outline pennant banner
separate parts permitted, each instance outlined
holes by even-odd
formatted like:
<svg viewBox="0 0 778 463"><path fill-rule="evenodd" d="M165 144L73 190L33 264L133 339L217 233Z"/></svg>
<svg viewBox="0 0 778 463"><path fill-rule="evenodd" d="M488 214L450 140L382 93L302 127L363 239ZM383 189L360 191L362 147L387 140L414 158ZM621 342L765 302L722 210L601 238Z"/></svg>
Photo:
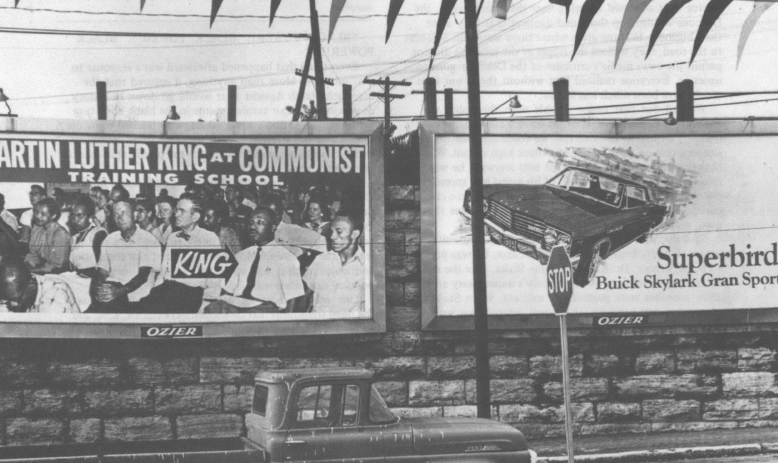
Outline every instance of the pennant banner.
<svg viewBox="0 0 778 463"><path fill-rule="evenodd" d="M333 34L335 26L344 7L347 0L332 0L330 12L329 24L329 28L328 43L329 43Z"/></svg>
<svg viewBox="0 0 778 463"><path fill-rule="evenodd" d="M210 21L211 28L213 24L218 13L218 11L221 5L223 0L212 0L212 5Z"/></svg>
<svg viewBox="0 0 778 463"><path fill-rule="evenodd" d="M761 16L773 3L763 2L755 3L753 9L747 18L742 28L738 45L737 56L737 61L736 68L738 67L747 41L758 20Z"/></svg>
<svg viewBox="0 0 778 463"><path fill-rule="evenodd" d="M442 0L436 30L435 39L434 37L433 55L434 55L440 42L442 35L449 17L452 13L455 6L457 0Z"/></svg>
<svg viewBox="0 0 778 463"><path fill-rule="evenodd" d="M272 24L278 8L280 4L281 0L271 0L270 11L269 22L269 26L272 26Z"/></svg>
<svg viewBox="0 0 778 463"><path fill-rule="evenodd" d="M145 0L140 0L140 11L142 12L145 5Z"/></svg>
<svg viewBox="0 0 778 463"><path fill-rule="evenodd" d="M552 4L563 6L565 7L566 14L565 18L567 23L567 21L569 16L570 6L571 6L572 0L550 0L548 1Z"/></svg>
<svg viewBox="0 0 778 463"><path fill-rule="evenodd" d="M614 63L614 68L616 67L622 50L634 26L651 1L652 0L629 0L625 10L621 24L618 39L617 37L616 51Z"/></svg>
<svg viewBox="0 0 778 463"><path fill-rule="evenodd" d="M646 59L648 57L656 41L664 28L667 24L681 8L692 0L670 0L663 8L658 17L654 25L649 41L648 50L647 48Z"/></svg>
<svg viewBox="0 0 778 463"><path fill-rule="evenodd" d="M691 65L699 49L708 33L722 13L733 0L711 0L706 7L698 30L694 42L693 49L689 65Z"/></svg>
<svg viewBox="0 0 778 463"><path fill-rule="evenodd" d="M401 8L403 4L404 0L390 0L389 9L387 15L387 28L386 33L385 44L389 38L395 22L399 14Z"/></svg>
<svg viewBox="0 0 778 463"><path fill-rule="evenodd" d="M492 15L496 18L504 20L507 18L507 13L511 6L512 0L493 0Z"/></svg>
<svg viewBox="0 0 778 463"><path fill-rule="evenodd" d="M574 51L570 61L574 58L587 30L593 19L603 4L605 0L585 0L583 5L581 11L575 37Z"/></svg>

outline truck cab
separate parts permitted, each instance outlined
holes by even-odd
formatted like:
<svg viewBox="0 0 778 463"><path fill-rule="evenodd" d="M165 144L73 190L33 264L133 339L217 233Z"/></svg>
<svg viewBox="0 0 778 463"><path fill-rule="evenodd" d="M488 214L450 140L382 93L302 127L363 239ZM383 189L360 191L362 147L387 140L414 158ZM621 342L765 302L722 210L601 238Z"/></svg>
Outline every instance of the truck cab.
<svg viewBox="0 0 778 463"><path fill-rule="evenodd" d="M393 415L373 385L373 375L369 370L350 368L312 369L261 371L256 375L252 411L247 416L248 440L262 448L267 460L280 462L341 461L345 459L356 459L360 461L434 461L531 462L537 457L528 448L523 435L510 425L489 420L465 418L426 418L402 419Z"/></svg>

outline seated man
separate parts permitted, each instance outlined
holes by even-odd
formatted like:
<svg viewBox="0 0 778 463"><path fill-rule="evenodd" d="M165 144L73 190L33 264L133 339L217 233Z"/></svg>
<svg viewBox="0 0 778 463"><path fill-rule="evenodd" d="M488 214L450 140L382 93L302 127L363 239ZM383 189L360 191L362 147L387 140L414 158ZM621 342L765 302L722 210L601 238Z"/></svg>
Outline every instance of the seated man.
<svg viewBox="0 0 778 463"><path fill-rule="evenodd" d="M93 284L93 302L89 309L89 313L126 313L130 308L129 302L135 302L149 294L162 260L160 246L156 238L150 233L140 228L135 222L131 201L119 199L113 206L113 220L119 230L110 234L104 241L98 264L98 275Z"/></svg>
<svg viewBox="0 0 778 463"><path fill-rule="evenodd" d="M277 218L274 211L264 206L258 206L250 218L250 233L256 245L237 253L238 267L227 282L222 286L223 290L220 300L212 302L205 309L205 313L268 313L291 312L297 298L303 296L304 292L297 259L274 239Z"/></svg>
<svg viewBox="0 0 778 463"><path fill-rule="evenodd" d="M151 199L145 198L137 198L135 201L135 206L134 215L135 223L142 229L150 233L157 227L154 220L155 216L155 204Z"/></svg>
<svg viewBox="0 0 778 463"><path fill-rule="evenodd" d="M227 203L219 199L215 199L208 202L204 210L200 225L205 229L215 233L218 237L223 248L228 248L235 254L241 251L242 247L238 236L234 229L228 225L229 219L229 209Z"/></svg>
<svg viewBox="0 0 778 463"><path fill-rule="evenodd" d="M6 308L12 312L49 313L80 313L76 299L67 283L55 275L34 275L20 259L5 258L0 261L0 301L4 301Z"/></svg>
<svg viewBox="0 0 778 463"><path fill-rule="evenodd" d="M332 313L349 314L365 312L365 255L358 243L363 227L362 215L358 210L350 211L343 209L333 220L331 226L332 250L317 256L304 275L303 280L309 291L313 291L312 313Z"/></svg>
<svg viewBox="0 0 778 463"><path fill-rule="evenodd" d="M172 256L173 250L204 249L221 249L219 238L213 233L197 226L202 214L203 206L202 200L196 196L184 193L176 203L175 218L175 225L181 230L177 233L171 234L167 240L162 261L161 271L156 281L156 286L152 288L149 295L137 302L137 311L144 313L199 313L204 298L212 301L219 296L219 280L214 278L186 278L173 276L174 264Z"/></svg>
<svg viewBox="0 0 778 463"><path fill-rule="evenodd" d="M274 211L277 217L276 224L275 239L297 258L301 264L301 268L303 272L318 254L322 253L327 251L327 241L326 237L309 228L282 221L282 216L284 211L283 200L277 193L270 193L264 197L261 204L268 207Z"/></svg>
<svg viewBox="0 0 778 463"><path fill-rule="evenodd" d="M49 273L53 271L63 269L69 260L70 244L71 238L69 232L57 223L60 216L60 210L56 202L51 198L44 198L37 202L35 209L34 221L35 223L30 240L30 252L24 260L33 273Z"/></svg>
<svg viewBox="0 0 778 463"><path fill-rule="evenodd" d="M41 185L31 185L29 193L29 198L32 208L23 212L19 220L19 241L29 243L32 229L34 228L34 216L37 203L41 200L46 197L46 191Z"/></svg>

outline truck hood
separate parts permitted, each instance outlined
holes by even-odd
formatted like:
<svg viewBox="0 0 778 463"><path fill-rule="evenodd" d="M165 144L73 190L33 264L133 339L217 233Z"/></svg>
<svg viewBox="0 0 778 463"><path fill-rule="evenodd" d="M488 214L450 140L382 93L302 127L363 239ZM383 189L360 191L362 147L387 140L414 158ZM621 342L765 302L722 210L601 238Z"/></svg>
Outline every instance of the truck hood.
<svg viewBox="0 0 778 463"><path fill-rule="evenodd" d="M402 420L412 428L414 450L420 454L457 454L483 452L514 452L528 449L526 440L521 432L507 424L485 419L459 418L417 418Z"/></svg>
<svg viewBox="0 0 778 463"><path fill-rule="evenodd" d="M574 232L576 228L585 226L587 222L597 218L613 214L619 212L617 208L562 190L544 185L484 184L484 196L512 210L542 221L547 224L566 232Z"/></svg>

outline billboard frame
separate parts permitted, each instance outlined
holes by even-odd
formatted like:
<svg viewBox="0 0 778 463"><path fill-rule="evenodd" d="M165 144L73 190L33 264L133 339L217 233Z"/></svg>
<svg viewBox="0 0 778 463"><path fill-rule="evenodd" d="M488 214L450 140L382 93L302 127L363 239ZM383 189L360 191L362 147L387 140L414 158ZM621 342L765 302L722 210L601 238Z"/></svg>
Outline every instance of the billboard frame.
<svg viewBox="0 0 778 463"><path fill-rule="evenodd" d="M6 313L0 324L0 337L11 338L105 338L138 339L148 337L149 327L156 334L171 333L170 337L176 337L176 333L198 333L197 337L246 337L380 333L386 330L385 244L384 161L383 125L368 121L258 122L232 122L228 123L194 122L81 121L75 120L1 118L0 133L7 135L46 135L116 137L130 137L208 139L222 142L274 138L303 139L307 137L326 138L353 138L363 140L367 148L366 208L369 214L370 234L366 239L370 244L370 275L371 317L338 319L320 317L310 314L286 314L284 320L262 320L262 314L241 314L233 315L173 314L144 316L135 314L81 314L77 320L68 315L48 315L41 321L36 315Z"/></svg>
<svg viewBox="0 0 778 463"><path fill-rule="evenodd" d="M482 137L507 137L609 138L618 139L664 137L697 137L778 136L778 120L748 120L700 120L693 122L679 122L675 125L668 125L660 121L571 121L567 122L543 121L482 121ZM468 123L463 121L421 121L419 127L420 177L427 180L420 183L421 223L421 256L422 330L429 332L474 329L474 315L438 315L437 300L436 195L436 143L438 137L452 137L467 138L469 134ZM778 322L778 307L733 309L643 312L636 315L648 315L646 323L639 326L613 326L609 328L628 328L625 333L642 334L642 328L668 326L711 325L722 326ZM488 315L489 330L544 329L555 329L558 323L550 305L547 314ZM606 316L635 316L635 313L614 312L575 314L568 315L568 327L578 329L597 328L598 318Z"/></svg>

